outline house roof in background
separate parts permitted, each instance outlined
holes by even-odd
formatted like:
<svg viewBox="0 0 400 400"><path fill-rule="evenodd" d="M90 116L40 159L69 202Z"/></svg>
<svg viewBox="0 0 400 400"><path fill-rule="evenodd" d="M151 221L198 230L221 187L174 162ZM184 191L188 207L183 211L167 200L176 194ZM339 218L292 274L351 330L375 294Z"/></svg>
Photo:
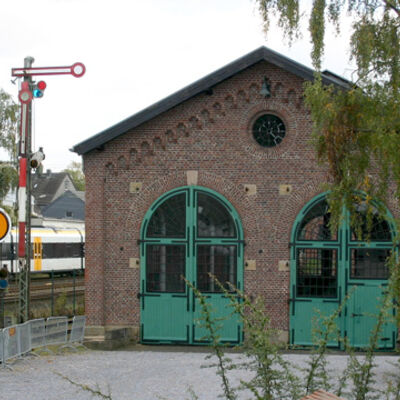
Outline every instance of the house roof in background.
<svg viewBox="0 0 400 400"><path fill-rule="evenodd" d="M159 115L201 93L208 92L216 85L251 66L261 61L265 61L290 72L306 80L314 80L314 74L313 70L297 62L263 46L232 62L169 96L97 134L75 145L71 150L81 155L89 152L95 149L101 149L104 144L112 140ZM325 70L322 74L322 80L324 84L332 84L341 87L345 89L349 88L349 82L335 74Z"/></svg>
<svg viewBox="0 0 400 400"><path fill-rule="evenodd" d="M38 173L32 174L32 194L35 199L35 205L40 208L45 206L53 200L56 193L60 186L67 177L73 183L68 173L64 172L60 172L54 173L50 171L45 172L47 173Z"/></svg>
<svg viewBox="0 0 400 400"><path fill-rule="evenodd" d="M81 198L71 191L67 190L64 194L60 196L55 200L51 203L44 207L41 211L42 215L45 217L61 219L85 220L85 202Z"/></svg>

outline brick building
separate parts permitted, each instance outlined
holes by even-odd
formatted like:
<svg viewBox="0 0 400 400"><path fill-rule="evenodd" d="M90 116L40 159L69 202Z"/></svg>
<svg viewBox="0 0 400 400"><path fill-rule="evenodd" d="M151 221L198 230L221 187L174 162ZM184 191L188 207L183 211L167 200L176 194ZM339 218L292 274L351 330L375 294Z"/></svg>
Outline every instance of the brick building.
<svg viewBox="0 0 400 400"><path fill-rule="evenodd" d="M197 324L199 309L192 291L181 279L182 275L206 294L219 316L226 315L226 299L208 276L208 272L243 289L249 296L263 296L270 317L282 340L301 345L311 343L311 320L315 307L331 313L352 286L362 287L348 304L349 312L338 320L341 336L348 335L354 345L366 343L363 333L371 324L371 320L351 317L366 300L378 293L388 274L384 260L390 250L393 229L389 222L375 220L376 234L369 243L356 241L346 221L335 236L327 229L329 215L321 184L327 180L327 171L317 163L310 141L312 122L303 102L303 86L305 81L313 79L313 71L265 47L261 47L110 128L76 145L72 150L83 156L86 184L86 310L89 326L102 330L120 326L136 328L143 343L201 343L204 332ZM223 340L237 343L243 340L241 323L231 317L222 327ZM389 324L380 345L393 348L396 336L395 327ZM323 74L324 83L346 88L346 81L328 71Z"/></svg>

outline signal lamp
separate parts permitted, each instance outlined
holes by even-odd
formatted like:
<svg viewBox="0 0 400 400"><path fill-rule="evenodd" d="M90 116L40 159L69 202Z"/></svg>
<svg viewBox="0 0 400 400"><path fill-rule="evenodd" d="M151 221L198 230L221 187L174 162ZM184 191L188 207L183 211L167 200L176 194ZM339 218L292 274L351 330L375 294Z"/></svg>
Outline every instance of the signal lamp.
<svg viewBox="0 0 400 400"><path fill-rule="evenodd" d="M35 84L32 92L34 98L39 98L43 97L44 91L46 89L47 85L45 81L40 81Z"/></svg>
<svg viewBox="0 0 400 400"><path fill-rule="evenodd" d="M35 169L39 167L44 159L45 159L45 155L41 146L39 149L39 150L32 154L30 160L30 166Z"/></svg>

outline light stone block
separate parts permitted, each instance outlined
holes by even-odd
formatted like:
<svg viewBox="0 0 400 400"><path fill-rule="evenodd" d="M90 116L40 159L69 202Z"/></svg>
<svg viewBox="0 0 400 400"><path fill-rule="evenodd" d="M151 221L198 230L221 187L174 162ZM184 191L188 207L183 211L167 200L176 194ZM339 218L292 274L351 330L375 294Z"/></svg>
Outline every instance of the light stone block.
<svg viewBox="0 0 400 400"><path fill-rule="evenodd" d="M244 187L245 191L247 195L255 195L257 192L257 186L254 184L245 184Z"/></svg>
<svg viewBox="0 0 400 400"><path fill-rule="evenodd" d="M288 184L282 184L280 185L279 186L279 194L282 195L288 195L292 192L293 188L292 185Z"/></svg>
<svg viewBox="0 0 400 400"><path fill-rule="evenodd" d="M186 172L187 176L187 185L189 186L194 185L192 186L197 185L198 181L198 171L188 171Z"/></svg>
<svg viewBox="0 0 400 400"><path fill-rule="evenodd" d="M129 258L129 268L136 269L140 267L140 263L139 258Z"/></svg>
<svg viewBox="0 0 400 400"><path fill-rule="evenodd" d="M140 182L130 182L129 187L130 194L131 193L139 193L142 188L142 183Z"/></svg>
<svg viewBox="0 0 400 400"><path fill-rule="evenodd" d="M256 269L256 260L245 260L245 270L248 271L255 271Z"/></svg>
<svg viewBox="0 0 400 400"><path fill-rule="evenodd" d="M278 270L281 271L289 271L290 269L290 262L287 260L280 260L279 263Z"/></svg>

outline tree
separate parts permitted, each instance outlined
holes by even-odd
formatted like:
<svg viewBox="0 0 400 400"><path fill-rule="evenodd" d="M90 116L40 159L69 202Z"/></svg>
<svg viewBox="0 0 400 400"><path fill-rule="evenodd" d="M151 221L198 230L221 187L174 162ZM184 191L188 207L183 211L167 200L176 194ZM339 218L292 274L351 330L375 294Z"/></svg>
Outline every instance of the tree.
<svg viewBox="0 0 400 400"><path fill-rule="evenodd" d="M1 89L0 90L0 147L4 149L9 154L11 161L16 161L16 139L18 131L19 106L13 101L12 97Z"/></svg>
<svg viewBox="0 0 400 400"><path fill-rule="evenodd" d="M331 190L330 203L333 216L332 221L338 223L343 204L352 211L361 202L367 205L369 215L373 209L371 203L372 199L384 200L387 195L394 196L400 206L400 16L400 0L314 0L309 15L309 29L312 45L311 59L316 72L314 81L305 85L306 104L309 106L314 125L313 134L314 142L319 160L327 164L331 178L330 190ZM346 10L352 18L352 31L350 39L351 59L356 63L355 82L349 82L347 90L339 90L335 87L327 87L322 84L320 71L324 48L324 37L327 24L333 24L339 34L342 17ZM300 32L300 24L304 15L300 7L310 3L305 1L295 0L256 0L264 23L264 31L268 31L272 13L278 17L278 24L291 41L298 37ZM354 194L364 192L363 197Z"/></svg>
<svg viewBox="0 0 400 400"><path fill-rule="evenodd" d="M18 130L18 125L19 107L12 99L12 97L1 89L0 90L0 147L8 153L9 157L9 161L0 162L0 204L11 189L16 187L18 182L18 175L15 164L16 160L16 137Z"/></svg>
<svg viewBox="0 0 400 400"><path fill-rule="evenodd" d="M85 191L85 178L84 174L82 170L82 164L79 162L74 161L69 164L67 168L62 171L64 172L68 172L77 190L81 191Z"/></svg>

